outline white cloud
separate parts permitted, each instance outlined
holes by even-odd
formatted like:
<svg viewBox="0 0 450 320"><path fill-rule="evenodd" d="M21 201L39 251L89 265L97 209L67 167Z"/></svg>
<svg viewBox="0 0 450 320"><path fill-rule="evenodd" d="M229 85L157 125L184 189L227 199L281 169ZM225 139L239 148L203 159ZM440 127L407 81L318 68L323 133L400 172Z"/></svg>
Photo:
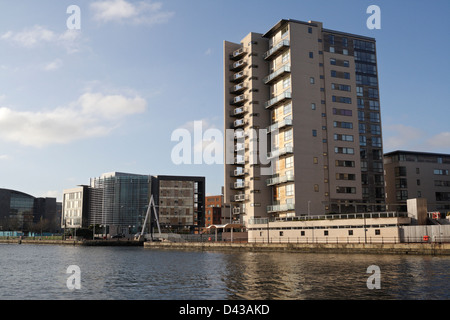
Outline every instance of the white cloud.
<svg viewBox="0 0 450 320"><path fill-rule="evenodd" d="M101 1L97 1L91 4L91 8L94 12L94 20L105 23L108 22L131 22L137 24L147 24L151 25L165 23L175 14L172 12L166 11L162 11L162 2L149 2L141 1L134 4L124 0L103 0Z"/></svg>
<svg viewBox="0 0 450 320"><path fill-rule="evenodd" d="M61 59L55 59L55 60L51 62L46 64L43 68L46 71L53 71L58 69L62 67L63 64Z"/></svg>
<svg viewBox="0 0 450 320"><path fill-rule="evenodd" d="M106 136L114 130L119 124L120 117L144 112L146 108L146 101L139 97L130 98L120 95L105 96L101 94L86 93L80 97L77 101L66 106L44 111L37 112L29 111L16 111L7 107L0 108L0 138L7 141L14 142L27 146L42 147L54 144L65 144L76 140L94 137ZM111 107L111 114L105 109L108 103Z"/></svg>
<svg viewBox="0 0 450 320"><path fill-rule="evenodd" d="M77 30L67 30L62 33L57 33L44 27L39 25L36 25L30 28L27 28L19 32L9 31L0 36L0 39L10 42L21 47L30 48L34 48L41 45L48 44L54 44L63 47L69 53L73 53L80 50L80 43L81 31Z"/></svg>
<svg viewBox="0 0 450 320"><path fill-rule="evenodd" d="M0 155L0 161L5 160L11 159L10 158L10 156L8 155Z"/></svg>
<svg viewBox="0 0 450 320"><path fill-rule="evenodd" d="M387 125L383 128L384 142L384 151L403 150L407 150L429 152L450 152L450 132L443 132L435 134L431 134L426 130L400 124L393 125Z"/></svg>

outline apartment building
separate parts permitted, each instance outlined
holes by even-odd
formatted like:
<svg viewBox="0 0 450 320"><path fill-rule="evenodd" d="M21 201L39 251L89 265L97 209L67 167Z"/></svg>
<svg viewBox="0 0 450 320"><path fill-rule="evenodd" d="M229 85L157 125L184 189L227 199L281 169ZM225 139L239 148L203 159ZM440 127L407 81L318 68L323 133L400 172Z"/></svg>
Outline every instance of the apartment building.
<svg viewBox="0 0 450 320"><path fill-rule="evenodd" d="M389 210L406 211L406 207L407 199L418 198L426 198L429 212L438 211L442 213L450 212L450 154L445 154L408 151L404 151L399 150L384 154L384 160L386 187L386 200Z"/></svg>
<svg viewBox="0 0 450 320"><path fill-rule="evenodd" d="M225 139L224 194L225 202L232 204L234 213L241 222L246 223L251 219L334 213L379 211L384 209L385 200L383 166L383 153L375 39L323 28L322 23L313 21L281 20L265 34L250 33L237 43L224 41L224 128L229 133Z"/></svg>
<svg viewBox="0 0 450 320"><path fill-rule="evenodd" d="M217 225L221 224L222 218L223 195L215 195L211 196L206 196L205 199L205 227L208 227L212 225Z"/></svg>

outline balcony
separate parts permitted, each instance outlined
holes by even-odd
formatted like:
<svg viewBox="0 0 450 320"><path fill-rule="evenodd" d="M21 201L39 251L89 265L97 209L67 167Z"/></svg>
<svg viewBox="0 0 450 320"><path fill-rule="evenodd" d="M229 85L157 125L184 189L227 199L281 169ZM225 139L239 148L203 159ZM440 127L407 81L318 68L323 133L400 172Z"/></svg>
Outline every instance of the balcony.
<svg viewBox="0 0 450 320"><path fill-rule="evenodd" d="M265 53L264 52L263 58L267 60L267 59L275 57L277 55L282 52L287 48L289 48L290 44L289 40L282 40L279 42L269 50Z"/></svg>
<svg viewBox="0 0 450 320"><path fill-rule="evenodd" d="M246 133L242 130L237 130L239 131L235 131L234 134L234 139L240 139L245 138L247 137Z"/></svg>
<svg viewBox="0 0 450 320"><path fill-rule="evenodd" d="M235 181L233 185L232 183L232 187L235 189L243 189L249 186L248 181L247 183L244 181L237 181L236 183Z"/></svg>
<svg viewBox="0 0 450 320"><path fill-rule="evenodd" d="M244 194L238 194L231 197L233 198L235 202L239 202L248 200L248 195Z"/></svg>
<svg viewBox="0 0 450 320"><path fill-rule="evenodd" d="M240 82L248 75L247 72L243 71L241 71L236 73L231 76L230 81L235 82L239 81Z"/></svg>
<svg viewBox="0 0 450 320"><path fill-rule="evenodd" d="M241 48L240 48L236 50L230 55L230 59L236 60L242 58L246 53L246 52L242 46Z"/></svg>
<svg viewBox="0 0 450 320"><path fill-rule="evenodd" d="M247 174L249 172L242 167L237 167L236 169L231 172L231 176L234 177L241 177Z"/></svg>
<svg viewBox="0 0 450 320"><path fill-rule="evenodd" d="M248 112L248 109L244 107L240 107L236 108L230 112L230 116L234 117L238 117L243 115Z"/></svg>
<svg viewBox="0 0 450 320"><path fill-rule="evenodd" d="M286 147L279 149L273 151L268 153L267 158L268 156L268 159L278 158L278 157L290 154L294 153L293 152L293 147L291 146L286 146Z"/></svg>
<svg viewBox="0 0 450 320"><path fill-rule="evenodd" d="M229 102L233 105L236 105L244 103L247 99L247 95L240 95L235 97Z"/></svg>
<svg viewBox="0 0 450 320"><path fill-rule="evenodd" d="M266 109L271 108L287 100L292 98L291 92L283 92L283 93L273 98L265 103L265 107Z"/></svg>
<svg viewBox="0 0 450 320"><path fill-rule="evenodd" d="M242 59L238 61L233 63L234 64L230 65L230 70L236 70L241 68L247 65L247 64L246 60Z"/></svg>
<svg viewBox="0 0 450 320"><path fill-rule="evenodd" d="M267 213L275 213L280 212L291 211L295 210L295 204L293 203L288 203L290 204L285 204L273 205L267 206Z"/></svg>
<svg viewBox="0 0 450 320"><path fill-rule="evenodd" d="M237 128L245 126L247 123L247 121L243 119L237 119L239 120L235 120L234 123L233 122L235 128Z"/></svg>
<svg viewBox="0 0 450 320"><path fill-rule="evenodd" d="M241 214L241 210L242 211L240 207L233 207L232 213L234 214L232 215L237 215Z"/></svg>
<svg viewBox="0 0 450 320"><path fill-rule="evenodd" d="M244 82L242 82L238 84L233 86L230 90L230 93L234 93L235 94L243 91L248 88L247 87Z"/></svg>
<svg viewBox="0 0 450 320"><path fill-rule="evenodd" d="M274 177L266 180L266 185L269 186L277 185L289 182L294 182L294 175L290 174L291 175L285 175L277 177Z"/></svg>
<svg viewBox="0 0 450 320"><path fill-rule="evenodd" d="M263 79L264 83L267 84L271 84L285 75L290 73L291 72L291 68L290 65L286 65L276 70L276 71L272 73L268 76Z"/></svg>
<svg viewBox="0 0 450 320"><path fill-rule="evenodd" d="M249 159L248 157L240 156L242 155L237 155L234 160L235 162L235 164L241 165L247 163L248 163Z"/></svg>
<svg viewBox="0 0 450 320"><path fill-rule="evenodd" d="M281 121L279 121L270 126L266 128L268 134L272 132L283 128L292 126L292 119L285 119Z"/></svg>
<svg viewBox="0 0 450 320"><path fill-rule="evenodd" d="M235 146L235 152L237 152L248 149L248 144L244 143L237 143Z"/></svg>

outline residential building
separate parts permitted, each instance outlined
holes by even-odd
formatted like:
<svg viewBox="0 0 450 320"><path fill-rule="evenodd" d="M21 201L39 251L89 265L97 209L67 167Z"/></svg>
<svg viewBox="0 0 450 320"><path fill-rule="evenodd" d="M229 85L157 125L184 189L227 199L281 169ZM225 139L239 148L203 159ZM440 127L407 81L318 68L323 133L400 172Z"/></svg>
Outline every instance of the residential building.
<svg viewBox="0 0 450 320"><path fill-rule="evenodd" d="M211 196L206 196L205 199L205 226L206 228L212 225L219 225L222 223L223 199L223 195L215 195Z"/></svg>
<svg viewBox="0 0 450 320"><path fill-rule="evenodd" d="M224 175L225 179L224 202L232 204L235 218L246 225L250 219L278 217L283 218L304 215L315 215L329 213L384 211L385 199L383 168L383 153L375 39L368 37L323 28L322 23L313 21L281 20L265 34L250 33L238 43L224 41L224 127L227 133L224 147L225 157Z"/></svg>
<svg viewBox="0 0 450 320"><path fill-rule="evenodd" d="M386 188L386 200L389 210L406 211L406 204L408 199L417 198L426 198L429 212L437 211L444 213L450 212L450 154L407 151L398 150L384 154L384 161Z"/></svg>
<svg viewBox="0 0 450 320"><path fill-rule="evenodd" d="M162 226L166 226L177 231L186 231L195 232L205 225L205 177L179 176L171 176L159 175L152 177L152 187L151 192L155 198L155 202L158 206L159 217L159 221Z"/></svg>

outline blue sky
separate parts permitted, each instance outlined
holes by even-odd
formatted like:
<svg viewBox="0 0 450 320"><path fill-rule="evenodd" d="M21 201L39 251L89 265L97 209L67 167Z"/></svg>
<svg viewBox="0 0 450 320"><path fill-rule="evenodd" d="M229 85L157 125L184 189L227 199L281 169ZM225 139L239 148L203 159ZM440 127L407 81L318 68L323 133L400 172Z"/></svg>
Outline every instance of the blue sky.
<svg viewBox="0 0 450 320"><path fill-rule="evenodd" d="M450 3L446 0L422 1L341 0L337 1L191 0L144 1L123 0L67 1L63 0L23 0L0 2L0 188L16 189L37 196L53 196L61 199L63 189L89 183L89 179L105 172L120 171L145 174L200 175L207 178L207 194L218 194L223 183L223 165L175 165L170 154L177 143L171 140L171 134L178 128L192 128L193 121L202 121L204 131L211 128L223 129L222 48L224 40L239 42L249 31L265 33L281 19L314 20L323 22L325 28L376 37L377 42L384 143L385 152L400 149L450 153L449 103L446 96L450 88L448 55L450 44L448 40ZM374 4L381 8L381 30L370 30L366 27L367 7ZM66 21L70 15L65 12L72 3L81 8L81 30L67 30Z"/></svg>

